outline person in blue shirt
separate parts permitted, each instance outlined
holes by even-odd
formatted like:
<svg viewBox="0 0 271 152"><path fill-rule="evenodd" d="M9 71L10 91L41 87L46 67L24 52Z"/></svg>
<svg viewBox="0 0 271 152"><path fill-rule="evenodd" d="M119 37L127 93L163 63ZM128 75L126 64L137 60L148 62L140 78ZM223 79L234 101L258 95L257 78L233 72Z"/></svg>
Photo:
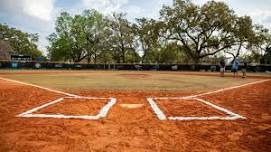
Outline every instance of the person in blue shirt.
<svg viewBox="0 0 271 152"><path fill-rule="evenodd" d="M234 74L234 79L238 73L238 71L240 63L238 58L236 58L233 62L232 67L232 71Z"/></svg>

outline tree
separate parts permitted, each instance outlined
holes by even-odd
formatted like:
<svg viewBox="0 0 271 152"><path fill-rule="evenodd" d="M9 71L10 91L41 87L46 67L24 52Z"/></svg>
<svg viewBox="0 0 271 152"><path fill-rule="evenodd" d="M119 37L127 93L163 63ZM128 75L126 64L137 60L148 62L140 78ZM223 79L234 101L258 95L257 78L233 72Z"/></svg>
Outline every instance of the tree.
<svg viewBox="0 0 271 152"><path fill-rule="evenodd" d="M2 40L9 41L10 44L14 52L18 53L19 54L28 55L32 56L33 59L35 59L40 56L42 56L42 52L37 48L37 43L39 39L39 37L37 33L33 34L30 34L22 31L15 28L10 27L7 25L0 24L0 34L2 35L0 38Z"/></svg>
<svg viewBox="0 0 271 152"><path fill-rule="evenodd" d="M268 54L270 54L271 46L271 32L267 29L260 25L256 25L255 27L254 25L254 36L251 40L249 44L249 49L250 49L252 54L252 58L253 58L255 62L260 62L266 55L268 58ZM271 61L271 59L268 60Z"/></svg>
<svg viewBox="0 0 271 152"><path fill-rule="evenodd" d="M109 27L111 31L112 35L110 38L111 49L113 56L114 60L118 63L126 63L126 57L127 53L131 54L135 54L134 43L134 35L133 30L131 26L131 23L125 18L125 14L119 13L121 14L115 13L113 14L113 18L109 19L110 25Z"/></svg>
<svg viewBox="0 0 271 152"><path fill-rule="evenodd" d="M73 18L71 17L69 13L65 12L62 12L60 16L57 18L56 23L56 32L49 35L48 39L49 43L49 46L47 47L48 51L50 60L55 61L76 61L76 57L73 48L74 43L72 38L71 35L71 26Z"/></svg>
<svg viewBox="0 0 271 152"><path fill-rule="evenodd" d="M67 12L63 12L57 19L56 26L56 33L54 33L48 37L49 43L50 41L50 46L48 47L50 58L56 60L70 60L73 62L80 62L86 58L89 64L92 60L94 64L97 62L97 58L104 50L103 46L104 40L107 36L108 32L107 32L105 20L102 14L101 14L95 10L85 10L82 15L75 15L74 17L70 16Z"/></svg>
<svg viewBox="0 0 271 152"><path fill-rule="evenodd" d="M142 19L137 19L137 24L135 24L134 23L133 28L136 34L139 45L139 49L142 53L141 62L144 63L148 62L148 56L150 56L152 51L156 51L155 50L159 45L159 24L154 20L153 19L149 20L145 18L140 18ZM150 63L150 60L149 61Z"/></svg>
<svg viewBox="0 0 271 152"><path fill-rule="evenodd" d="M107 28L107 24L105 19L102 14L95 10L86 10L85 12L84 10L83 17L84 17L86 21L85 26L86 41L87 45L86 47L87 53L87 59L89 64L92 59L93 59L93 63L96 63L97 61L98 56L102 54L103 51L105 51L105 49L104 45L106 37L109 35Z"/></svg>
<svg viewBox="0 0 271 152"><path fill-rule="evenodd" d="M217 53L231 47L233 42L233 39L231 34L232 26L232 22L234 22L235 17L233 11L229 9L227 5L221 2L210 1L206 3L201 7L193 4L192 2L188 1L177 0L173 7L164 7L161 11L161 19L165 22L166 26L164 37L165 37L169 40L177 43L180 49L185 49L185 53L195 62L199 62L200 59Z"/></svg>
<svg viewBox="0 0 271 152"><path fill-rule="evenodd" d="M83 14L72 16L64 11L57 19L56 26L56 32L51 34L48 38L50 44L48 48L50 60L77 62L98 63L139 63L161 63L192 62L197 63L206 59L207 62L215 56L221 56L226 53L232 55L233 59L242 55L252 55L259 61L263 56L268 57L271 46L271 35L268 30L261 26L254 26L250 17L246 16L237 16L224 2L210 1L202 5L196 5L189 0L176 0L173 6L164 6L160 12L161 16L159 20L149 19L144 18L136 19L136 23L132 24L123 13L113 13L113 16L104 16L96 10L87 10L82 13Z"/></svg>
<svg viewBox="0 0 271 152"><path fill-rule="evenodd" d="M61 36L62 37L58 37L55 33L49 35L48 40L50 44L51 45L47 47L48 52L48 56L51 61L72 61L72 50L71 48L72 46L69 40L69 39L66 38Z"/></svg>
<svg viewBox="0 0 271 152"><path fill-rule="evenodd" d="M233 56L233 61L238 57L240 56L242 48L244 51L248 51L250 42L254 40L255 36L254 34L252 21L250 17L248 16L244 16L242 17L236 17L235 21L232 24L234 25L231 33L232 33L233 40L234 40L231 48L227 50L225 50L225 52Z"/></svg>

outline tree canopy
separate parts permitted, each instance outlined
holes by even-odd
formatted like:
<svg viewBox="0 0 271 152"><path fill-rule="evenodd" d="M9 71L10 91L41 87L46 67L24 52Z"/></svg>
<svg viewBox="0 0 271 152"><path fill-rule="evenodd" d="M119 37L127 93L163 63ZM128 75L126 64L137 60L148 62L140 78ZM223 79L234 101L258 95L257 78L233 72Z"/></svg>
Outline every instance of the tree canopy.
<svg viewBox="0 0 271 152"><path fill-rule="evenodd" d="M202 5L197 5L188 0L176 0L173 6L162 6L160 13L160 18L157 20L145 18L139 18L132 22L126 18L126 15L122 13L115 13L111 16L105 16L95 10L87 10L82 13L73 16L66 12L62 12L58 18L57 17L55 32L48 37L50 44L48 47L49 56L51 60L56 61L82 62L93 63L169 63L192 62L197 63L215 56L230 56L234 59L242 55L247 56L257 61L270 52L270 31L262 26L253 24L252 19L248 16L239 16L223 2L209 1Z"/></svg>
<svg viewBox="0 0 271 152"><path fill-rule="evenodd" d="M15 28L9 27L9 26L4 24L0 24L0 31L1 37L0 35L0 40L8 41L12 48L13 52L17 53L18 54L28 55L32 56L33 59L35 59L40 56L42 56L42 52L37 48L37 43L39 39L39 38L38 34L30 34L22 31Z"/></svg>

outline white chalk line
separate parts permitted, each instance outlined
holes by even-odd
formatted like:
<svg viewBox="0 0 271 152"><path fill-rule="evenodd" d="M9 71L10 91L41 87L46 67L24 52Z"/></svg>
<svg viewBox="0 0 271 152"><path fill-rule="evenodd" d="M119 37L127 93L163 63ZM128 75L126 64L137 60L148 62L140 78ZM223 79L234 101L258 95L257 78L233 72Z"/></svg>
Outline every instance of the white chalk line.
<svg viewBox="0 0 271 152"><path fill-rule="evenodd" d="M185 96L175 97L153 97L153 99L165 100L170 99L186 99L200 97L206 95L213 94L226 91L235 89L243 87L250 85L257 84L269 81L271 80L269 79L265 80L263 80L252 82L245 84L231 87L227 88L220 89L213 91L202 93L194 95Z"/></svg>
<svg viewBox="0 0 271 152"><path fill-rule="evenodd" d="M230 116L225 117L215 116L211 116L209 117L168 117L169 120L182 121L190 121L199 120L199 121L218 120L231 121L239 119L241 119L236 117Z"/></svg>
<svg viewBox="0 0 271 152"><path fill-rule="evenodd" d="M57 90L45 87L44 87L37 85L24 82L19 81L6 78L4 78L0 77L1 80L3 80L11 82L25 85L30 86L41 89L52 92L60 94L62 94L72 97L78 97L78 95L72 94Z"/></svg>
<svg viewBox="0 0 271 152"><path fill-rule="evenodd" d="M0 77L1 80L7 81L11 82L25 85L34 87L45 90L47 91L65 95L69 97L63 97L48 103L44 104L40 106L29 110L25 112L18 115L17 116L17 117L36 118L48 118L67 119L77 119L96 120L106 117L109 111L117 101L115 98L89 97L85 97L73 94L68 93L61 91L44 87L37 85L23 82L6 78L4 78ZM33 114L33 112L35 112L54 104L64 101L64 99L81 99L96 100L100 100L109 99L109 102L103 107L102 108L97 115L93 116L89 115L79 115L77 116L73 115L53 114Z"/></svg>
<svg viewBox="0 0 271 152"><path fill-rule="evenodd" d="M147 98L148 101L152 109L157 116L159 120L166 120L167 118L165 114L163 112L159 107L155 101L153 101L155 100L151 98Z"/></svg>
<svg viewBox="0 0 271 152"><path fill-rule="evenodd" d="M159 107L153 98L148 98L149 103L151 106L154 112L160 121L161 120L173 120L184 121L201 120L233 120L242 119L246 119L246 118L242 116L231 111L216 105L215 105L208 101L201 99L197 98L183 99L185 100L189 100L194 99L207 105L210 106L215 109L219 111L221 111L227 114L229 116L210 116L204 117L192 116L194 117L188 116L185 117L181 116L171 116L167 117L164 113Z"/></svg>
<svg viewBox="0 0 271 152"><path fill-rule="evenodd" d="M226 109L213 104L202 99L196 98L205 95L221 92L238 88L243 87L249 85L270 81L269 79L267 80L263 80L249 83L237 86L221 89L214 91L203 93L196 95L187 96L183 97L165 97L149 98L147 99L153 110L156 114L159 120L166 120L167 118L166 116L159 107L154 100L155 99L161 99L159 100L168 99L191 99L193 98L217 109L226 113L230 115L229 117L221 117L217 116L205 117L168 117L169 120L229 120L244 119L246 118L242 116L232 112ZM55 104L64 100L64 98L72 98L77 99L81 98L86 99L108 99L108 98L86 97L84 97L64 92L44 87L28 83L22 82L19 81L0 77L0 79L25 85L31 86L52 92L53 92L66 95L70 97L67 97L61 98L33 109L30 110L19 115L17 116L24 117L28 117L49 118L56 118L77 119L81 119L96 120L102 117L106 117L107 114L111 107L116 103L116 99L114 98L109 98L111 99L100 111L98 115L94 116L74 116L70 115L70 116L59 114L59 115L37 114L31 114L34 112L44 108L51 105Z"/></svg>
<svg viewBox="0 0 271 152"><path fill-rule="evenodd" d="M207 101L197 97L200 97L206 95L212 94L225 91L231 90L243 87L250 85L257 84L269 81L271 80L269 79L265 80L262 80L249 83L245 84L217 90L199 94L195 95L186 96L182 97L161 97L147 98L150 105L151 105L152 109L157 116L159 120L167 120L165 119L172 120L189 121L192 120L229 120L246 119L246 117L242 116L231 111L216 105L208 101ZM201 117L184 117L178 116L174 117L174 116L167 117L164 113L159 107L155 101L156 100L171 100L169 99L174 99L185 100L194 99L205 104L214 108L225 113L230 116L223 117L219 116Z"/></svg>
<svg viewBox="0 0 271 152"><path fill-rule="evenodd" d="M32 109L18 115L18 117L21 117L29 114L33 114L32 113L47 107L49 106L60 102L63 101L63 98L59 98L59 99L53 101L42 105L38 107Z"/></svg>
<svg viewBox="0 0 271 152"><path fill-rule="evenodd" d="M221 107L210 102L199 98L192 98L194 99L201 102L214 108L227 114L233 117L239 118L242 119L246 119L246 118L242 116L231 111Z"/></svg>
<svg viewBox="0 0 271 152"><path fill-rule="evenodd" d="M111 100L101 109L97 115L73 115L55 114L33 114L33 112L35 112L39 110L47 107L54 104L64 101L65 98L60 98L56 100L38 107L34 108L23 113L19 115L18 116L18 117L33 118L48 118L65 119L77 119L94 120L98 120L98 119L106 117L111 107L116 103L116 99L114 98L106 98ZM97 99L106 99L104 98L100 98L82 97L78 98L78 97L73 98L71 97L67 97L70 99L82 99L82 98L90 100Z"/></svg>
<svg viewBox="0 0 271 152"><path fill-rule="evenodd" d="M117 100L115 98L111 98L107 105L106 105L102 108L97 116L98 118L102 118L106 117L111 107L115 104L116 104Z"/></svg>
<svg viewBox="0 0 271 152"><path fill-rule="evenodd" d="M86 99L99 100L103 100L110 99L110 98L96 97L88 97L80 96L76 96L74 97L64 97L64 99Z"/></svg>
<svg viewBox="0 0 271 152"><path fill-rule="evenodd" d="M56 115L52 114L26 114L28 115L24 115L21 117L30 118L47 118L62 119L79 119L92 120L96 120L100 119L100 117L94 116L81 115L79 116L72 115L68 115L54 114Z"/></svg>

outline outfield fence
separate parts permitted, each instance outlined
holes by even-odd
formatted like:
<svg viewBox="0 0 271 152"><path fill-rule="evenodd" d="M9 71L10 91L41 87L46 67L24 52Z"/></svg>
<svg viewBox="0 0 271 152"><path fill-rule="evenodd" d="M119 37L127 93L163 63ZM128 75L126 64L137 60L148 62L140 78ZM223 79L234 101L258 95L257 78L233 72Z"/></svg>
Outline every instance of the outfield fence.
<svg viewBox="0 0 271 152"><path fill-rule="evenodd" d="M0 69L62 69L93 70L144 70L148 71L149 70L170 71L219 71L219 65L209 64L107 64L86 64L70 63L48 62L24 62L4 61L0 61ZM271 71L271 65L254 64L252 65L248 65L247 71L252 72L262 72ZM227 65L226 70L231 70L231 65ZM240 69L242 69L242 66L240 66Z"/></svg>

